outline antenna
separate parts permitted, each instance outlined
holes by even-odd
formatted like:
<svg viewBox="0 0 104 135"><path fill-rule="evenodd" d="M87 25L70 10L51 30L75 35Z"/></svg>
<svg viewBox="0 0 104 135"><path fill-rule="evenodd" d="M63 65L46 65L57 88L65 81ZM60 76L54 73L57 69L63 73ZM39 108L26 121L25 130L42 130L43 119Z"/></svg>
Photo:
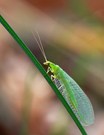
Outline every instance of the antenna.
<svg viewBox="0 0 104 135"><path fill-rule="evenodd" d="M46 62L47 60L46 55L41 41L38 31L35 30L35 32L37 35L38 39L37 39L35 34L34 34L32 30L32 33L38 45L40 50L42 53L45 60Z"/></svg>

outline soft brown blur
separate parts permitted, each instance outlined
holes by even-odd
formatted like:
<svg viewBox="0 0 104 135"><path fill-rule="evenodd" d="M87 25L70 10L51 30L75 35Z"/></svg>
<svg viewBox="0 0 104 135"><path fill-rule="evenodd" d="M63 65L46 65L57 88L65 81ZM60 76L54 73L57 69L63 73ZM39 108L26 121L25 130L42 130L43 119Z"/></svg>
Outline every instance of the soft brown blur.
<svg viewBox="0 0 104 135"><path fill-rule="evenodd" d="M48 60L52 61L57 64L67 72L70 76L74 78L88 96L89 97L94 108L95 116L95 120L94 124L85 128L89 135L103 135L104 133L104 65L104 26L103 28L104 20L104 4L103 0L86 0L82 2L79 0L34 0L0 0L0 12L2 15L11 26L31 50L40 62L43 63L44 59L34 38L33 33L36 35L35 30L38 31ZM30 60L10 35L0 23L0 135L68 135L75 135L73 134L81 135L77 127L53 91L47 82Z"/></svg>
<svg viewBox="0 0 104 135"><path fill-rule="evenodd" d="M102 19L104 22L104 1L102 0L96 1L98 0L94 1L96 0L88 0L88 4L92 12L93 11L96 15L98 17L100 18L98 19Z"/></svg>

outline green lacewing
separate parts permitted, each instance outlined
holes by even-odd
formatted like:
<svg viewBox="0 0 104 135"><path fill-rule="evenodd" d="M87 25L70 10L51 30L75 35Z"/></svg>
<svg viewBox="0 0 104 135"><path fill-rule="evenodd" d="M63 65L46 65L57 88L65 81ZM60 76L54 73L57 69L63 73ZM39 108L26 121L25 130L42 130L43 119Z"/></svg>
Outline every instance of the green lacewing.
<svg viewBox="0 0 104 135"><path fill-rule="evenodd" d="M34 37L44 57L45 61L43 64L48 66L47 73L51 72L52 75L51 76L52 81L53 81L60 92L66 101L73 111L76 116L83 126L88 126L94 123L94 113L92 105L88 97L87 96L80 87L75 81L75 80L70 77L62 68L55 64L47 60L42 43L39 35L37 31L36 31L39 41L37 39L34 34Z"/></svg>

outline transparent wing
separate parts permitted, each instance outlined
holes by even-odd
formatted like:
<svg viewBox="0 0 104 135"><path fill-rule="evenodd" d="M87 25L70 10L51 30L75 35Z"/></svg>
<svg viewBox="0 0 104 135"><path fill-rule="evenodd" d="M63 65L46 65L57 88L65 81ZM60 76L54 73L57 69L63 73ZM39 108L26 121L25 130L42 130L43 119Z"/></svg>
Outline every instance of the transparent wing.
<svg viewBox="0 0 104 135"><path fill-rule="evenodd" d="M73 110L76 114L81 123L85 126L91 125L94 121L94 113L92 105L88 97L87 96L75 81L66 73L65 74L65 78L67 79L69 83L68 86L69 84L69 89L71 89L73 91L75 99L76 99L77 105L76 109L74 110Z"/></svg>

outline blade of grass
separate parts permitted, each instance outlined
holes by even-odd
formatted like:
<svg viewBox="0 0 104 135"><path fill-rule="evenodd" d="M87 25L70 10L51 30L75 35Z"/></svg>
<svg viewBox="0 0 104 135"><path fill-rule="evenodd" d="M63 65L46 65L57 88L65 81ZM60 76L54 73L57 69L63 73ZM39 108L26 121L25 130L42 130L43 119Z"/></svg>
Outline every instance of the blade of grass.
<svg viewBox="0 0 104 135"><path fill-rule="evenodd" d="M85 130L77 118L73 112L70 107L65 100L58 90L57 88L48 75L42 66L30 50L20 38L10 26L2 16L0 14L0 21L1 23L5 28L11 35L14 39L19 45L28 56L31 60L33 63L38 69L47 81L52 88L56 94L57 96L65 107L68 112L71 116L74 121L82 134L83 135L87 135L86 131Z"/></svg>

